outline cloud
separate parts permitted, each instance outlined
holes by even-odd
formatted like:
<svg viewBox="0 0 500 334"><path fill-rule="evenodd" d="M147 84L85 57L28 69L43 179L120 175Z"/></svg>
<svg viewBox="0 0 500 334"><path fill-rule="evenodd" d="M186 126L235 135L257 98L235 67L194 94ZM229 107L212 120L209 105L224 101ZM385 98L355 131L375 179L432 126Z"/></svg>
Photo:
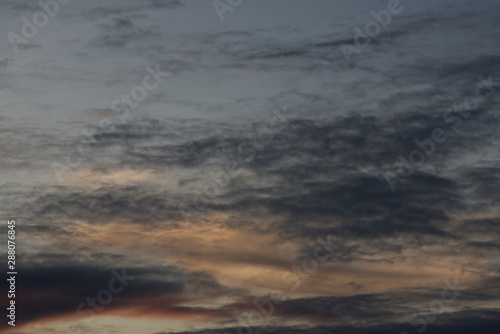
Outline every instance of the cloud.
<svg viewBox="0 0 500 334"><path fill-rule="evenodd" d="M227 313L222 310L218 311L197 307L183 306L182 304L194 298L200 298L216 291L220 293L227 293L227 289L214 282L212 278L204 272L190 273L174 266L151 268L144 267L120 268L115 269L120 277L125 277L126 283L121 280L107 267L94 267L76 263L72 265L42 266L24 267L22 276L18 277L16 283L19 287L16 298L19 304L16 319L19 323L24 324L42 319L47 319L64 316L78 320L89 317L90 313L98 316L104 314L117 312L123 316L166 316L175 317L181 315L188 317L204 316L209 317L229 317ZM113 288L121 291L114 294L110 303L104 305L98 302L98 308L93 310L87 298L96 298L101 291L108 289L112 279ZM119 289L121 283L124 289Z"/></svg>
<svg viewBox="0 0 500 334"><path fill-rule="evenodd" d="M498 311L494 309L479 309L476 311L455 312L448 315L446 321L431 325L426 328L426 333L435 334L451 334L456 333L463 334L470 333L470 331L479 330L486 332L493 332L499 324L498 317ZM408 331L415 331L421 327L411 326L405 323L395 323L382 324L369 326L363 326L358 324L354 324L349 326L319 326L313 327L293 326L281 326L258 327L253 329L259 331L260 333L275 334L310 333L315 334L325 334L333 332L343 334L355 333L364 334L381 334L390 332L393 333ZM233 326L232 328L216 329L210 329L198 331L190 331L178 332L184 334L215 334L231 332L235 332L239 329ZM164 334L167 332L157 332L156 334Z"/></svg>
<svg viewBox="0 0 500 334"><path fill-rule="evenodd" d="M290 26L251 18L253 29L227 22L202 22L203 10L182 1L155 1L83 2L68 7L27 48L37 47L36 60L27 49L18 58L0 58L0 68L7 78L0 88L5 95L0 126L2 179L0 197L9 215L19 221L19 256L23 274L19 276L19 323L54 325L77 318L75 307L108 286L112 267L125 267L135 279L101 314L125 318L200 320L204 333L236 332L239 319L256 310L254 301L266 299L273 289L286 290L284 300L263 326L253 328L260 333L353 333L374 334L417 330L406 321L442 295L443 279L458 277L467 287L447 311L431 313L437 317L425 333L493 332L497 328L500 268L498 264L499 180L498 89L455 128L442 115L476 91L479 76L498 78L497 13L493 10L461 11L457 9L418 11L395 17L389 26L347 64L339 46L357 46L351 29L360 22L333 18L312 25L305 21ZM108 104L138 83L150 63L173 75L124 120L118 121ZM400 167L400 156L406 160L437 127L445 130L448 136L409 177L403 177L393 194L383 175ZM292 292L283 280L314 253L318 238L329 236L341 246ZM59 184L50 166L54 162L69 164L77 158L83 128L99 131L78 166L68 169ZM218 195L206 196L206 190L229 161L238 161L241 171L220 183ZM272 128L270 137L258 137L274 116L270 110L288 105L287 122ZM40 9L37 3L7 1L6 10L21 15ZM192 207L204 192L206 199L188 223L178 208L182 204ZM96 128L104 117L116 120L107 128ZM240 144L246 144L256 154L242 153ZM237 8L243 19L252 8ZM278 10L293 10L293 3ZM68 31L64 38L53 31ZM13 73L23 73L21 81Z"/></svg>

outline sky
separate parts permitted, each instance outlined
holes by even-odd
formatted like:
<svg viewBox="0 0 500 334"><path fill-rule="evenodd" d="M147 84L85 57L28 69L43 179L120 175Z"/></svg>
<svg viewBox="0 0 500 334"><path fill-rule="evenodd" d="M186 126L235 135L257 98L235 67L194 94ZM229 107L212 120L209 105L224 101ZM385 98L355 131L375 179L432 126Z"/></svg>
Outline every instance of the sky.
<svg viewBox="0 0 500 334"><path fill-rule="evenodd" d="M7 263L7 221L16 221L16 320L13 327L6 316L0 325L0 333L25 334L115 333L136 334L196 333L201 334L434 334L497 333L500 326L500 130L500 4L494 1L327 0L104 0L1 0L0 9L0 210L6 231L0 242ZM9 306L8 285L2 284L2 305Z"/></svg>

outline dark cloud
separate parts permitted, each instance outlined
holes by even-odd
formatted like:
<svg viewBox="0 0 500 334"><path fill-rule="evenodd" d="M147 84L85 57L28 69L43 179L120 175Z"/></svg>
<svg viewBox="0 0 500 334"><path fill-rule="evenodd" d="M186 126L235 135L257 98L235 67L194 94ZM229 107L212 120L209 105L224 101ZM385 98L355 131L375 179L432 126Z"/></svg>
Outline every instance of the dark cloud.
<svg viewBox="0 0 500 334"><path fill-rule="evenodd" d="M123 286L120 292L113 295L112 302L108 305L96 304L104 307L95 313L118 309L136 308L146 314L190 314L194 315L205 314L220 317L229 317L223 310L215 311L198 307L189 307L177 305L192 298L203 298L211 295L229 293L228 289L216 283L210 275L202 272L187 272L175 266L151 268L138 267L109 269L108 267L95 267L84 265L70 265L48 266L44 264L33 267L23 266L23 275L17 276L16 287L16 298L19 305L17 309L17 321L22 324L42 318L49 318L57 316L69 316L77 319L88 317L92 308L87 302L87 298L96 298L100 291L109 289L110 280L113 280L113 286L116 290ZM86 305L77 313L77 307L82 303Z"/></svg>
<svg viewBox="0 0 500 334"><path fill-rule="evenodd" d="M185 5L179 0L150 0L151 7L152 6L156 8L173 9L175 9L179 8Z"/></svg>
<svg viewBox="0 0 500 334"><path fill-rule="evenodd" d="M467 334L476 330L485 333L494 333L500 322L498 320L499 312L495 309L480 309L473 311L467 311L450 313L446 315L446 320L431 324L426 327L425 333L436 334L451 334L456 333L463 334ZM286 327L254 327L253 330L260 333L273 334L300 334L304 333L319 334L328 334L332 333L349 334L353 333L362 334L376 334L397 333L406 332L410 333L422 328L422 326L411 326L407 323L403 323L391 322L393 323L363 326L359 324L354 324L350 326L324 326L306 327L302 326ZM223 329L179 332L179 334L217 334L237 332L237 327ZM166 334L166 332L157 332L156 334ZM245 331L245 329L240 330Z"/></svg>
<svg viewBox="0 0 500 334"><path fill-rule="evenodd" d="M60 219L84 219L90 223L105 223L112 222L116 220L125 220L143 224L148 223L152 224L159 221L180 220L182 217L175 203L179 201L178 196L174 195L149 193L143 189L136 187L110 187L91 192L84 190L77 192L73 190L61 191L52 194L46 193L38 198L34 204L36 208L34 214L47 220ZM143 217L148 217L147 221Z"/></svg>
<svg viewBox="0 0 500 334"><path fill-rule="evenodd" d="M110 5L111 6L100 6L85 10L84 12L84 16L92 20L101 19L106 19L113 16L120 20L120 15L125 14L136 14L142 10L155 9L153 10L163 9L170 10L177 9L185 5L179 0L150 0L139 3L129 2L131 3L125 3L125 6L118 7Z"/></svg>
<svg viewBox="0 0 500 334"><path fill-rule="evenodd" d="M71 316L75 316L77 306L86 302L86 297L95 298L98 292L108 288L109 281L115 276L109 269L96 267L78 266L50 267L41 267L23 268L23 275L18 277L16 284L18 289L17 299L20 305L18 311L18 322L25 323L42 318L65 314ZM139 269L127 269L124 273L138 278L129 282L121 294L115 296L111 308L127 305L136 297L145 298L152 296L152 290L157 295L179 294L183 288L183 284L179 282L164 282L145 279L136 275L139 274L157 273L158 270L154 271ZM119 267L117 272L121 274Z"/></svg>
<svg viewBox="0 0 500 334"><path fill-rule="evenodd" d="M227 161L240 161L241 167L254 173L260 178L273 180L266 186L253 186L245 173L231 177L219 196L210 201L204 212L236 211L264 215L270 214L282 217L282 223L276 222L268 230L276 229L289 235L315 235L327 233L339 236L368 238L406 234L454 239L458 236L450 232L451 216L475 212L481 208L466 192L471 191L487 205L499 200L495 190L497 170L491 167L469 169L464 166L452 175L446 173L457 157L476 152L478 147L490 147L497 139L496 133L487 132L480 136L473 132L463 135L450 132L448 141L436 146L434 153L423 168L401 182L396 193L390 192L382 172L397 165L399 154L407 158L409 153L418 148L413 139L427 139L435 127L443 126L443 121L432 113L399 113L391 117L379 118L354 114L321 122L303 119L295 119L273 130L272 137L265 142L255 144L255 157L246 163L237 146L254 138L262 123L237 127L222 123L177 122L170 120L145 120L129 124L117 124L100 135L90 157L98 171L100 158L105 156L108 162L101 167L104 173L120 170L123 165L138 171L146 167L160 173L174 167L191 169L208 168L219 173ZM32 195L37 198L31 205L33 215L53 219L72 219L83 218L92 223L103 223L120 219L144 224L143 217L148 216L148 223L163 221L178 221L183 219L177 207L182 203L190 205L195 195L189 178L180 178L176 188L163 189L141 185L124 187L110 184L93 191L59 188ZM485 122L476 123L477 131L498 119L494 114L484 111ZM193 181L204 183L211 181L209 176L193 176ZM224 134L212 136L212 127L225 130ZM311 218L318 222L314 225L306 224ZM110 158L116 163L109 165Z"/></svg>

